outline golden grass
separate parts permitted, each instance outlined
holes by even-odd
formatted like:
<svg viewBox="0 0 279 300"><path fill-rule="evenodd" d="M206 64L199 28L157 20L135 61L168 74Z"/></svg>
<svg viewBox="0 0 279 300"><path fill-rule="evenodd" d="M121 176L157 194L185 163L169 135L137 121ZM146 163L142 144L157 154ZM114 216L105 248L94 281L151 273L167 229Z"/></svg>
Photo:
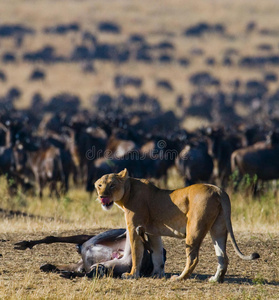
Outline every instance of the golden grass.
<svg viewBox="0 0 279 300"><path fill-rule="evenodd" d="M0 205L2 209L15 211L19 210L35 217L29 218L20 216L16 218L16 221L12 219L3 219L0 227L0 231L4 233L25 231L30 232L34 232L41 230L45 232L54 231L58 232L70 228L78 230L79 229L89 228L93 229L100 228L106 228L125 227L125 223L122 212L115 207L110 212L106 213L102 210L100 203L96 201L96 197L94 194L91 200L87 193L81 189L72 189L67 196L64 196L59 199L46 196L41 199L31 196L26 196L20 193L16 196L10 198L9 196L3 197ZM12 222L13 226L6 226ZM47 190L45 190L45 194L47 194Z"/></svg>
<svg viewBox="0 0 279 300"><path fill-rule="evenodd" d="M63 231L70 228L74 230L106 228L114 228L125 227L123 212L115 206L108 212L102 210L100 203L96 199L96 195L94 192L91 199L83 188L76 188L72 187L67 195L58 199L54 197L48 197L48 189L45 190L43 199L29 195L24 195L19 191L16 196L10 197L7 192L7 186L3 177L0 181L1 192L0 193L1 200L0 207L6 210L19 210L24 213L35 216L34 218L19 217L15 219L3 219L0 223L0 231L6 234L12 232L26 232L34 233L39 230L45 232L53 231L58 232ZM271 190L258 197L253 197L243 188L238 193L228 190L232 204L232 220L234 228L239 231L246 231L248 228L250 231L271 232L276 232L279 225L279 214L277 208L279 204L279 195ZM175 169L171 169L169 173L168 184L167 188L172 189L179 188L184 186L183 180L178 174ZM155 185L165 188L163 182L159 181L155 181Z"/></svg>

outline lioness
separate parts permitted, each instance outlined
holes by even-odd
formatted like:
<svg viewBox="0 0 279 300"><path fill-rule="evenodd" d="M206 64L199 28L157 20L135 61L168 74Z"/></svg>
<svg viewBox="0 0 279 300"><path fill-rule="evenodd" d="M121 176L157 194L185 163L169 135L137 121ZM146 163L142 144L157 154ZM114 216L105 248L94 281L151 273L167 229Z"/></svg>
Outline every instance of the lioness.
<svg viewBox="0 0 279 300"><path fill-rule="evenodd" d="M249 256L244 256L240 251L236 243L232 228L231 219L231 206L229 197L224 191L214 185L206 184L197 184L184 188L172 191L159 189L151 183L143 179L137 179L129 177L127 168L117 174L107 174L98 179L95 184L99 199L103 208L107 210L111 208L114 202L125 212L126 225L128 230L132 255L132 268L130 273L123 273L122 278L135 278L139 277L144 248L136 229L141 226L148 235L153 252L152 257L154 266L152 275L160 277L164 275L164 265L161 236L167 236L179 238L186 238L186 254L187 260L185 268L180 276L173 276L172 279L185 279L189 278L198 262L199 252L200 246L208 231L210 232L218 260L218 265L216 274L209 280L215 282L223 282L225 274L227 270L228 262L226 251L227 234L229 233L235 250L239 257L245 260L251 260L259 258L259 253L254 253Z"/></svg>

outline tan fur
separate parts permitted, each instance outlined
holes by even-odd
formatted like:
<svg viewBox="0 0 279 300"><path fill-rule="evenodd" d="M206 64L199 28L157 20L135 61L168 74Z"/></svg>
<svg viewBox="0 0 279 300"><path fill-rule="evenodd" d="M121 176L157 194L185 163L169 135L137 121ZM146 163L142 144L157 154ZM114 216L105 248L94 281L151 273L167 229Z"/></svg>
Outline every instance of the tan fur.
<svg viewBox="0 0 279 300"><path fill-rule="evenodd" d="M128 177L128 173L126 169L117 174L111 174L105 175L96 181L95 185L99 199L104 198L110 198L109 209L112 205L114 201L124 212L131 245L132 257L132 269L130 273L126 273L123 277L130 278L134 278L138 277L143 254L143 246L140 238L136 231L138 226L143 227L150 239L153 252L153 260L154 266L153 275L160 277L164 275L161 236L167 236L186 239L186 256L187 260L185 268L180 276L175 279L184 279L189 278L198 262L198 258L200 246L207 232L210 232L218 259L218 266L216 274L209 280L214 281L223 282L228 263L226 251L227 232L230 234L235 251L243 259L250 260L260 257L255 253L249 256L244 256L238 248L233 234L231 222L231 210L229 197L224 191L214 185L206 184L197 184L184 188L172 191L160 189L147 181Z"/></svg>

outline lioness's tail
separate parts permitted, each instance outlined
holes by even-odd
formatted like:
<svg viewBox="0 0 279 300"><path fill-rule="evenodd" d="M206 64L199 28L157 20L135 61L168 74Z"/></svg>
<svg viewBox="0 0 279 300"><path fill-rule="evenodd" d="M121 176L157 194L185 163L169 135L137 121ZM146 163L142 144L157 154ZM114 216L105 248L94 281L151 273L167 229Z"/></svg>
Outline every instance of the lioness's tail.
<svg viewBox="0 0 279 300"><path fill-rule="evenodd" d="M250 255L245 256L240 250L236 242L233 231L231 220L231 205L229 197L226 192L222 191L220 197L221 195L221 204L224 214L226 225L228 231L232 241L233 247L235 251L240 258L244 260L252 260L257 259L261 256L259 254L255 252Z"/></svg>

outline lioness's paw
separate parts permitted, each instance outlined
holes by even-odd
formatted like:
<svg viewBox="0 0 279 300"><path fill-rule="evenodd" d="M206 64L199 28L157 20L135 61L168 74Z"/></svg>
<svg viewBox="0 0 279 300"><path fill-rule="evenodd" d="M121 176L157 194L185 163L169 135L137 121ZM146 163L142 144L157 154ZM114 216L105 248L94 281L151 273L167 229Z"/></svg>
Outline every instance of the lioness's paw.
<svg viewBox="0 0 279 300"><path fill-rule="evenodd" d="M174 276L171 276L170 280L173 281L181 280L179 279L181 278L177 275L172 275Z"/></svg>
<svg viewBox="0 0 279 300"><path fill-rule="evenodd" d="M208 281L212 283L223 283L224 281L224 279L222 278L216 278L215 276L211 276L213 277L210 277Z"/></svg>
<svg viewBox="0 0 279 300"><path fill-rule="evenodd" d="M135 279L139 277L134 274L130 273L125 272L127 273L123 273L121 277L123 279Z"/></svg>
<svg viewBox="0 0 279 300"><path fill-rule="evenodd" d="M209 278L208 281L213 283L218 281L216 280L215 276L213 276Z"/></svg>

